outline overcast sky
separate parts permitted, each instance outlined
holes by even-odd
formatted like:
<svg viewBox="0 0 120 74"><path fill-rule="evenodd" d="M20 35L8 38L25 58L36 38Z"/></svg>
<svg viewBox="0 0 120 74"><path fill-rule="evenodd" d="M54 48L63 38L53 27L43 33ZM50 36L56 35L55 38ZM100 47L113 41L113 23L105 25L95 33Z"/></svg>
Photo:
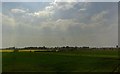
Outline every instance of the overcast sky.
<svg viewBox="0 0 120 74"><path fill-rule="evenodd" d="M34 46L67 46L65 45L72 46L95 46L99 47L106 46L114 46L118 44L118 7L117 2L69 2L57 2L53 1L55 2L8 2L2 4L2 13L0 13L2 17L2 26L3 32L2 30L3 40L3 47L8 47L13 46L17 47Z"/></svg>

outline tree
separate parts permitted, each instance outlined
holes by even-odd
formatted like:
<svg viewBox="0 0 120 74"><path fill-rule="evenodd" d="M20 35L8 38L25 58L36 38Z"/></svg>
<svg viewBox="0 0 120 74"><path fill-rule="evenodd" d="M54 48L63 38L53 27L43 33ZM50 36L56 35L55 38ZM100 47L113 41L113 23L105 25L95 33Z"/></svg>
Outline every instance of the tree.
<svg viewBox="0 0 120 74"><path fill-rule="evenodd" d="M18 49L14 49L14 52L19 52L19 50Z"/></svg>
<svg viewBox="0 0 120 74"><path fill-rule="evenodd" d="M119 48L118 44L117 46L116 44L116 48Z"/></svg>

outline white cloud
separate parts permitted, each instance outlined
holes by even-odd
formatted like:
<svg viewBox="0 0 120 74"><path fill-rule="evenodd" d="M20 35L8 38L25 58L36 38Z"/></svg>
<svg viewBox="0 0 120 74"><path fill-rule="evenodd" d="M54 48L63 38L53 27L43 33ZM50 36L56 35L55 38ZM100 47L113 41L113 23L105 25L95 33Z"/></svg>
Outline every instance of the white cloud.
<svg viewBox="0 0 120 74"><path fill-rule="evenodd" d="M43 10L43 11L34 12L33 15L33 16L40 17L48 17L52 15L54 13L52 12Z"/></svg>
<svg viewBox="0 0 120 74"><path fill-rule="evenodd" d="M47 19L45 20L41 22L42 21L36 21L38 22L34 21L39 18L34 18L32 23L31 21L32 24L28 23L30 24L26 26L32 26L30 27L34 26L34 29L36 26L36 29L41 29L48 28L54 30L54 29L62 31L68 31L66 30L70 27L73 27L77 25L80 29L86 29L90 30L88 29L93 29L93 30L100 27L101 26L103 26L105 21L104 16L108 13L107 11L103 11L99 13L94 15L95 16L92 16L90 20L92 21L88 24L87 24L84 22L79 22L79 20L77 19L72 19L74 18L68 19L60 19L62 18L57 19L57 21L54 20L50 17L55 14L57 13L55 11L60 10L64 10L68 11L66 10L73 8L73 6L77 3L71 2L72 3L68 2L70 3L64 3L56 2L56 1L52 3L51 2L49 6L47 6L42 10L35 12L28 12L23 10L15 9L10 10L16 13L18 12L22 12L30 16L33 16L30 18L34 17L45 18ZM84 4L82 4L84 8L80 8L79 11L85 11L86 9L86 4L87 4L86 2L84 6ZM13 26L14 25L14 21L16 20L10 18L9 21L13 22ZM21 21L24 23L27 23L23 21ZM48 19L50 18L51 20ZM36 25L31 25L34 24Z"/></svg>
<svg viewBox="0 0 120 74"><path fill-rule="evenodd" d="M11 12L14 13L25 13L22 15L27 15L37 17L48 17L52 15L54 13L48 9L50 8L47 8L36 12L30 12L29 9L24 9L26 10L20 9L11 9Z"/></svg>
<svg viewBox="0 0 120 74"><path fill-rule="evenodd" d="M53 11L62 10L68 10L72 8L73 8L73 6L78 2L75 0L70 0L63 2L65 1L59 0L54 0L54 1L50 3L50 5L46 7L46 10L49 10L55 12Z"/></svg>
<svg viewBox="0 0 120 74"><path fill-rule="evenodd" d="M87 9L83 8L78 11L85 11Z"/></svg>
<svg viewBox="0 0 120 74"><path fill-rule="evenodd" d="M75 25L75 20L73 19L58 19L55 23L56 28L62 30L60 31L65 31L71 26Z"/></svg>
<svg viewBox="0 0 120 74"><path fill-rule="evenodd" d="M52 6L48 6L44 8L46 9L44 10L51 11L54 9L54 6L50 5Z"/></svg>
<svg viewBox="0 0 120 74"><path fill-rule="evenodd" d="M75 27L73 26L79 25L79 29L80 27L83 28L84 26L84 24L82 22L80 25L80 23L75 20L77 19L57 19L59 20L54 21L56 20L48 20L41 23L41 25L39 25L39 28L43 29L46 28L53 30L62 31L60 32L65 32L66 31L67 32L70 27Z"/></svg>
<svg viewBox="0 0 120 74"><path fill-rule="evenodd" d="M20 8L11 9L11 12L14 13L24 13L26 15L37 17L42 18L46 18L50 17L55 14L56 14L56 12L62 11L66 11L75 7L73 6L78 3L75 1L74 3L73 0L72 1L70 0L69 2L69 0L66 2L59 2L62 0L56 0L53 2L49 3L49 5L47 6L42 10L34 12L30 12L29 9L18 9ZM85 11L86 9L86 7L85 6L86 4L87 3L84 3L81 5L84 7L79 10L80 11ZM84 4L85 4L85 5L83 5ZM87 4L87 5L88 5L89 4Z"/></svg>
<svg viewBox="0 0 120 74"><path fill-rule="evenodd" d="M11 9L11 12L14 13L25 13L27 11L20 9Z"/></svg>
<svg viewBox="0 0 120 74"><path fill-rule="evenodd" d="M98 31L102 31L107 30L107 28L111 25L109 24L110 25L106 24L109 22L106 20L109 20L104 17L108 14L108 11L101 11L101 12L93 15L90 20L90 23L87 25L86 26L87 29L90 29ZM106 29L105 30L105 28L106 28Z"/></svg>
<svg viewBox="0 0 120 74"><path fill-rule="evenodd" d="M16 26L16 22L15 19L6 15L2 14L2 24L5 25L9 26L10 27L15 27Z"/></svg>
<svg viewBox="0 0 120 74"><path fill-rule="evenodd" d="M29 13L29 12L25 14L33 17L43 18L47 18L51 16L52 16L53 12L48 12L50 11L41 10L43 11L32 12L34 13Z"/></svg>
<svg viewBox="0 0 120 74"><path fill-rule="evenodd" d="M73 8L74 4L75 3L70 4L72 3L68 4L70 3L66 3L62 5L58 5L58 9L61 10L68 10L72 8Z"/></svg>
<svg viewBox="0 0 120 74"><path fill-rule="evenodd" d="M62 0L54 0L54 2L78 2L78 0L64 0L66 1Z"/></svg>
<svg viewBox="0 0 120 74"><path fill-rule="evenodd" d="M103 20L105 15L108 14L108 11L103 11L99 13L94 15L94 16L91 17L91 20L94 21L99 21Z"/></svg>

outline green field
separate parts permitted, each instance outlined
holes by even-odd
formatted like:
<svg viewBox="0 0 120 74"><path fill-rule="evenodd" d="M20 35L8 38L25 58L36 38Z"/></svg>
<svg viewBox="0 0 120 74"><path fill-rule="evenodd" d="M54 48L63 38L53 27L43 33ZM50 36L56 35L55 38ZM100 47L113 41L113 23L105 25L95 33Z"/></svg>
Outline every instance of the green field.
<svg viewBox="0 0 120 74"><path fill-rule="evenodd" d="M2 55L2 63L3 72L57 72L55 73L60 72L117 72L118 70L119 61L118 52L117 50L86 50L83 50L79 51L75 51L57 52L3 52Z"/></svg>

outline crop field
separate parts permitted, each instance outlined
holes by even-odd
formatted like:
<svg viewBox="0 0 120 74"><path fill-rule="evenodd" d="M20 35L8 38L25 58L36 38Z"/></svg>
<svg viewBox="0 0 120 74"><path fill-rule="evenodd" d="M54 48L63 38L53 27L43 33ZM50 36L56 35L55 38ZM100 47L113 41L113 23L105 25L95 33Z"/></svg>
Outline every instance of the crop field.
<svg viewBox="0 0 120 74"><path fill-rule="evenodd" d="M119 67L120 67L119 64L120 61L119 60L118 51L116 50L81 50L79 51L75 51L57 52L3 52L2 55L2 66L3 72L55 72L53 73L62 72L118 72L120 70Z"/></svg>

